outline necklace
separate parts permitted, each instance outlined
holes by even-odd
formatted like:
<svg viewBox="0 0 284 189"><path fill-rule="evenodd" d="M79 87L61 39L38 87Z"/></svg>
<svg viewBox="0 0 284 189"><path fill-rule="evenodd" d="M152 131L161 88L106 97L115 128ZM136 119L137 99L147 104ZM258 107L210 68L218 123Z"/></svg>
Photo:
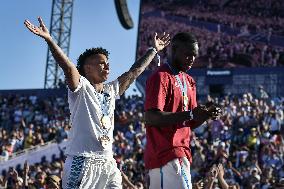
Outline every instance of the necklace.
<svg viewBox="0 0 284 189"><path fill-rule="evenodd" d="M101 124L101 127L104 129L109 129L111 126L111 120L109 114L110 116L110 95L107 93L103 93L101 94L95 91L95 95L96 95L99 101L99 107L101 111L101 115L99 115Z"/></svg>

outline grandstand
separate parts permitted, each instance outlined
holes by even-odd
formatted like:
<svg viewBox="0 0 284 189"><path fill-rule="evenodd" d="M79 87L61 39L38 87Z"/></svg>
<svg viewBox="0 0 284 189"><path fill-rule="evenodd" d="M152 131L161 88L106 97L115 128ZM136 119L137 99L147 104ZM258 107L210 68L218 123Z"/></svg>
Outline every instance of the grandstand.
<svg viewBox="0 0 284 189"><path fill-rule="evenodd" d="M188 72L196 80L199 99L200 103L213 102L221 105L223 112L221 119L208 121L194 131L191 138L191 148L193 156L192 171L192 178L194 189L200 189L200 184L208 177L207 173L214 163L218 162L223 164L224 175L221 175L232 188L252 188L263 189L284 187L284 115L283 111L284 101L284 40L283 21L284 5L282 0L255 0L255 4L248 4L246 0L235 1L231 0L188 1L182 0L142 0L140 21L138 34L137 56L141 55L148 47L153 28L158 32L167 32L173 35L179 31L189 31L195 33L201 46L198 59L193 69ZM0 90L0 169L1 173L0 182L0 188L20 188L24 185L23 181L26 177L30 188L42 188L47 187L46 179L52 174L61 177L64 160L64 150L70 125L66 88L62 87L57 89L19 90ZM123 96L116 101L114 138L113 149L118 166L130 181L135 184L136 188L147 188L147 171L144 167L143 152L146 142L146 131L143 117L144 107L144 98L137 96ZM156 67L156 61L139 78L136 84L140 91L144 94L145 81ZM167 51L160 52L162 64L166 62ZM220 183L216 178L213 188L220 188ZM25 172L25 160L29 162L29 172ZM126 184L123 188L130 188Z"/></svg>
<svg viewBox="0 0 284 189"><path fill-rule="evenodd" d="M197 62L193 65L195 69L190 70L189 73L194 77L197 82L198 95L203 99L208 94L220 96L227 94L241 95L243 93L249 91L255 93L260 85L266 86L267 92L272 96L283 96L284 89L282 84L284 80L284 41L283 28L279 26L283 21L283 15L278 13L279 9L283 10L283 6L280 1L271 1L271 12L256 6L255 10L247 8L247 1L219 1L209 3L201 0L199 4L194 1L143 1L141 9L141 14L137 54L140 55L149 45L150 36L154 28L157 28L157 32L165 31L173 35L179 31L188 31L194 33L198 38L200 49L199 56ZM145 80L151 72L151 70L140 77L138 81L140 86L145 86ZM161 53L161 63L166 62L167 51ZM240 12L240 6L245 8L241 11L247 11L247 13ZM280 3L282 6L274 7ZM256 1L261 5L262 1ZM237 2L238 6L234 6Z"/></svg>

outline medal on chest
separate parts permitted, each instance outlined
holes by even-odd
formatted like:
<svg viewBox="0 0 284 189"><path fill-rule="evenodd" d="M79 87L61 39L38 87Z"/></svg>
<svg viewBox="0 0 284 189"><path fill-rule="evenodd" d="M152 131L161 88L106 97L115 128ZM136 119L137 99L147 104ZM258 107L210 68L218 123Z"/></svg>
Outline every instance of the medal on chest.
<svg viewBox="0 0 284 189"><path fill-rule="evenodd" d="M112 124L110 116L110 95L106 93L105 93L102 95L97 94L98 99L99 101L99 105L101 112L101 113L97 115L100 117L100 125L101 129L108 130L111 128L111 124Z"/></svg>
<svg viewBox="0 0 284 189"><path fill-rule="evenodd" d="M110 146L111 145L111 141L109 136L108 135L112 125L112 123L110 115L111 107L110 109L111 104L110 101L111 99L109 94L107 93L103 93L103 95L96 93L95 93L98 99L99 103L100 111L98 111L99 113L97 114L99 119L100 124L98 124L101 134L98 139L103 149L103 150Z"/></svg>
<svg viewBox="0 0 284 189"><path fill-rule="evenodd" d="M188 104L188 100L189 100L187 95L185 93L183 96L183 108L186 112Z"/></svg>
<svg viewBox="0 0 284 189"><path fill-rule="evenodd" d="M103 115L101 119L101 125L103 129L110 129L111 127L111 120L109 116L107 115Z"/></svg>
<svg viewBox="0 0 284 189"><path fill-rule="evenodd" d="M184 74L182 75L183 83L177 74L176 76L175 74L175 77L178 83L178 85L181 91L182 95L182 107L183 111L187 111L188 107L188 104L189 100L187 94L187 82Z"/></svg>

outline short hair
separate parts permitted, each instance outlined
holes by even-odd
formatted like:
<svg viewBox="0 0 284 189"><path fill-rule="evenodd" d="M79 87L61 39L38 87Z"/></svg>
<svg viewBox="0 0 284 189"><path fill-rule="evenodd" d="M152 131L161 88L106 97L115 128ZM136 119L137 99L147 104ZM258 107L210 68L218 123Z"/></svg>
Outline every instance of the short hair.
<svg viewBox="0 0 284 189"><path fill-rule="evenodd" d="M182 32L178 33L173 37L172 42L172 48L175 49L176 49L178 43L184 43L193 44L198 43L197 38L192 34L188 32Z"/></svg>
<svg viewBox="0 0 284 189"><path fill-rule="evenodd" d="M82 53L77 60L77 68L80 75L85 76L85 73L83 67L86 61L86 59L92 56L97 54L101 54L105 55L108 60L109 52L107 50L101 47L96 47L98 48L94 48L86 49L85 52Z"/></svg>

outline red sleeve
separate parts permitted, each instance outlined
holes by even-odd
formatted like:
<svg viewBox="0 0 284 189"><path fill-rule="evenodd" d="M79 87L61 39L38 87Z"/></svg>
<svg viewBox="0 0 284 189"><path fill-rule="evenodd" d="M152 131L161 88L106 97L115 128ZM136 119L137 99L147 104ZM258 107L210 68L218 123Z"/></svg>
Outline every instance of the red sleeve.
<svg viewBox="0 0 284 189"><path fill-rule="evenodd" d="M158 72L154 74L147 80L146 86L146 90L145 107L145 111L152 109L158 109L161 111L163 111L164 110L166 95L167 94L166 87L165 77L162 76L164 75Z"/></svg>

